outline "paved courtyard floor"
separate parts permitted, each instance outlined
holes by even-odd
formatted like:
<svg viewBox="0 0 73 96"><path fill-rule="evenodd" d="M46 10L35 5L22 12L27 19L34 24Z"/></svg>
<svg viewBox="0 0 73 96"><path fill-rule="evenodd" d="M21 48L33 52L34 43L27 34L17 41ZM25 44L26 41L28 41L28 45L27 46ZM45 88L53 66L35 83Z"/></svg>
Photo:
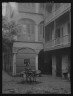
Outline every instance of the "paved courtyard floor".
<svg viewBox="0 0 73 96"><path fill-rule="evenodd" d="M70 81L64 80L60 79L62 78L51 77L53 76L44 75L41 77L37 77L36 80L38 82L31 83L23 82L22 83L23 79L22 77L12 77L5 72L2 72L2 94L71 94L71 86Z"/></svg>

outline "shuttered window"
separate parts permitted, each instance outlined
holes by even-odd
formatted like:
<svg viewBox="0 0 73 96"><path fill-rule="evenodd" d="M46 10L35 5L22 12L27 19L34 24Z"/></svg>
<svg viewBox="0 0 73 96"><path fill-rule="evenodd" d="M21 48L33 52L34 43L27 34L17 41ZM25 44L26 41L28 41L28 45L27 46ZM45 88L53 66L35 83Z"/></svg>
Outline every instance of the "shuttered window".
<svg viewBox="0 0 73 96"><path fill-rule="evenodd" d="M60 28L58 28L57 30L56 28L56 32L55 36L56 38L60 37Z"/></svg>
<svg viewBox="0 0 73 96"><path fill-rule="evenodd" d="M24 25L23 26L23 34L24 34L27 35L25 34L31 35L29 34L34 33L34 25L32 24L26 24Z"/></svg>

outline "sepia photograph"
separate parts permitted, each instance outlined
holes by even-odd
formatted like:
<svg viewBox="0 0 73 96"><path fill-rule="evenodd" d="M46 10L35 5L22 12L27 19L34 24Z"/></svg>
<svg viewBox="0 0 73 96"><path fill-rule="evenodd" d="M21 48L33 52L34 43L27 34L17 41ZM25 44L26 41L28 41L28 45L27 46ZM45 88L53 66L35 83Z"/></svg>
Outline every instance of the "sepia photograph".
<svg viewBox="0 0 73 96"><path fill-rule="evenodd" d="M70 52L71 46L71 3L64 3L46 2L42 3L36 2L28 2L30 3L22 2L2 2L2 94L71 94L71 50Z"/></svg>

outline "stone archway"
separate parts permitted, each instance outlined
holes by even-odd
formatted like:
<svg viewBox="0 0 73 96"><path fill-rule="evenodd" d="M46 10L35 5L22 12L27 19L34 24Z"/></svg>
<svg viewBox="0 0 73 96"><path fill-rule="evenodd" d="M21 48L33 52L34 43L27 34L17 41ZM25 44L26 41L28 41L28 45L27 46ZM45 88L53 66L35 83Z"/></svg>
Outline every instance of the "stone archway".
<svg viewBox="0 0 73 96"><path fill-rule="evenodd" d="M28 48L22 48L17 51L16 62L16 73L18 73L22 71L24 71L25 66L24 61L24 60L29 59L30 63L30 67L31 65L32 69L35 69L35 58L36 54L34 49Z"/></svg>

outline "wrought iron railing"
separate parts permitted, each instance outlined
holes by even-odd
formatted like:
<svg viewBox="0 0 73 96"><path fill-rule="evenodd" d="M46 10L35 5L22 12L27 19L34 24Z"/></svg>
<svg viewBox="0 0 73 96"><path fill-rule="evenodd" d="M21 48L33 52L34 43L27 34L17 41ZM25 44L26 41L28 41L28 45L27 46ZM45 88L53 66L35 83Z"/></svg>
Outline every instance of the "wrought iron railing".
<svg viewBox="0 0 73 96"><path fill-rule="evenodd" d="M58 45L66 45L70 43L71 43L71 35L69 34L67 35L66 35L62 37L51 40L45 43L45 48L49 48L54 47Z"/></svg>

